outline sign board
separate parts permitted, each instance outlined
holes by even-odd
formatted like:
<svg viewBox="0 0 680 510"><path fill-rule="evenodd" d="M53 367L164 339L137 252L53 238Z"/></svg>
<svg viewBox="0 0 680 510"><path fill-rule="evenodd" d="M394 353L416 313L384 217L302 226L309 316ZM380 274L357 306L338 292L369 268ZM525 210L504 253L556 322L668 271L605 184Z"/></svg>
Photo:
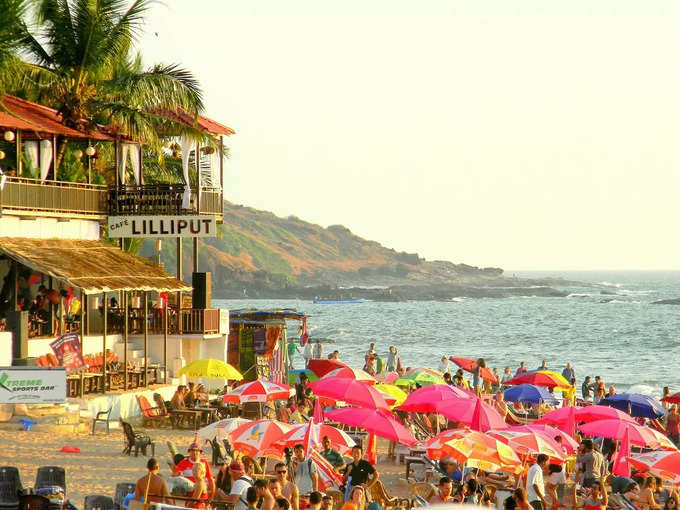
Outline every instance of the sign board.
<svg viewBox="0 0 680 510"><path fill-rule="evenodd" d="M215 216L201 215L188 216L108 216L108 236L112 238L130 238L139 237L143 238L186 237L217 237L217 226Z"/></svg>
<svg viewBox="0 0 680 510"><path fill-rule="evenodd" d="M29 404L42 403L63 403L66 399L66 370L62 367L47 368L21 367L0 367L0 403L25 403Z"/></svg>
<svg viewBox="0 0 680 510"><path fill-rule="evenodd" d="M229 335L229 310L225 309L219 309L219 334Z"/></svg>
<svg viewBox="0 0 680 510"><path fill-rule="evenodd" d="M50 345L56 356L59 362L67 371L71 372L79 369L85 366L83 361L81 344L78 332L71 332L60 336L54 341Z"/></svg>

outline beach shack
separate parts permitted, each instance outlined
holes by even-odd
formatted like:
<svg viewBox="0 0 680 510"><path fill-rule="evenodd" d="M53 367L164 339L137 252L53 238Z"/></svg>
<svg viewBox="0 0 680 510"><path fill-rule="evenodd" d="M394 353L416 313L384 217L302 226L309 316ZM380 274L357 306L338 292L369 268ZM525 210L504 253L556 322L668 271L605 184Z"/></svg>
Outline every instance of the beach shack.
<svg viewBox="0 0 680 510"><path fill-rule="evenodd" d="M276 383L288 383L287 329L289 320L296 320L305 330L307 316L303 313L293 309L275 309L269 310L241 309L239 310L230 310L228 346L228 362L242 373L245 380L266 379Z"/></svg>

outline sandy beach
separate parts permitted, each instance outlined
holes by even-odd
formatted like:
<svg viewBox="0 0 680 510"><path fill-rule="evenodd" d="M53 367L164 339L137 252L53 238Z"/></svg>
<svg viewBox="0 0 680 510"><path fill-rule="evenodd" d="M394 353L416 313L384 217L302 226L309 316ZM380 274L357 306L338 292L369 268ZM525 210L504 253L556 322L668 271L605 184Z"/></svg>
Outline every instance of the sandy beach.
<svg viewBox="0 0 680 510"><path fill-rule="evenodd" d="M145 473L146 457L121 455L124 446L122 429L112 429L108 436L100 427L94 436L85 433L72 435L35 431L25 431L18 422L3 423L0 432L0 444L4 445L0 464L19 467L24 487L34 485L37 467L50 465L61 466L66 469L67 489L67 498L79 508L83 506L84 497L89 494L97 494L113 496L116 484L122 482L134 482ZM172 441L181 452L192 442L193 432L188 430L158 429L143 429L133 421L133 427L154 439L157 458L161 464L161 475L169 477L170 471L167 462L170 458L166 441ZM385 484L390 495L406 496L409 492L408 486L398 478L403 477L404 466L392 463L378 462L379 477ZM81 453L60 453L62 446L73 446L80 449ZM210 460L210 446L204 450L204 456ZM385 445L381 445L380 451L385 452Z"/></svg>

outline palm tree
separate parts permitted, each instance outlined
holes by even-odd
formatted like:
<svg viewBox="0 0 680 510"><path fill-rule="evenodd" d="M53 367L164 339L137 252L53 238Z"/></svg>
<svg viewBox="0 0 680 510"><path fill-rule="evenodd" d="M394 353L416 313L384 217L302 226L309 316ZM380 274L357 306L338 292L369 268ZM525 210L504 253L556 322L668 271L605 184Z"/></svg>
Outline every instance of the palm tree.
<svg viewBox="0 0 680 510"><path fill-rule="evenodd" d="M190 127L167 119L160 113L181 109L194 116L203 110L202 92L198 83L191 73L174 64L157 64L148 69L143 69L140 55L132 56L131 49L140 33L144 16L153 0L136 0L130 5L128 0L36 0L34 26L24 31L23 45L31 67L16 88L27 98L52 106L60 112L66 125L86 130L95 128L98 123L110 126L119 133L142 141L160 150L161 135L170 131L174 134L190 132L194 136L205 139L201 132Z"/></svg>
<svg viewBox="0 0 680 510"><path fill-rule="evenodd" d="M23 19L26 9L26 0L0 0L0 95L4 92L8 84L17 80L17 76L20 65L20 61L16 55L21 45L23 37Z"/></svg>

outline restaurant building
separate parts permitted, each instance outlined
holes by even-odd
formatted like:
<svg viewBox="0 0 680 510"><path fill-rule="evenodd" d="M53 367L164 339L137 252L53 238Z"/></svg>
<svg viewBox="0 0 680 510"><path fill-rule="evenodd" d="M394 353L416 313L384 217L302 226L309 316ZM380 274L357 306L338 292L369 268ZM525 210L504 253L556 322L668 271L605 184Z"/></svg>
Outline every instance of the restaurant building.
<svg viewBox="0 0 680 510"><path fill-rule="evenodd" d="M7 111L0 110L0 309L0 366L55 364L51 345L60 335L78 331L87 368L69 376L68 396L129 390L154 384L178 383L174 378L181 367L197 358L227 359L228 311L211 307L209 273L199 273L198 258L201 237L215 236L223 214L223 138L235 131L207 118L173 113L173 118L191 125L219 140L217 149L186 137L174 137L174 151L181 157L184 183L172 184L145 182L141 145L103 128L86 132L64 126L56 110L5 94L1 100ZM124 239L153 238L159 251L161 241L176 243L177 263L174 268L163 268L158 262L123 251ZM83 146L77 157L87 160L87 182L67 182L59 179L58 164L68 143ZM91 169L99 149L107 144L113 156L106 184L94 184ZM184 264L192 266L192 283L183 282ZM184 253L182 241L191 238L191 253ZM27 177L26 165L33 170Z"/></svg>

